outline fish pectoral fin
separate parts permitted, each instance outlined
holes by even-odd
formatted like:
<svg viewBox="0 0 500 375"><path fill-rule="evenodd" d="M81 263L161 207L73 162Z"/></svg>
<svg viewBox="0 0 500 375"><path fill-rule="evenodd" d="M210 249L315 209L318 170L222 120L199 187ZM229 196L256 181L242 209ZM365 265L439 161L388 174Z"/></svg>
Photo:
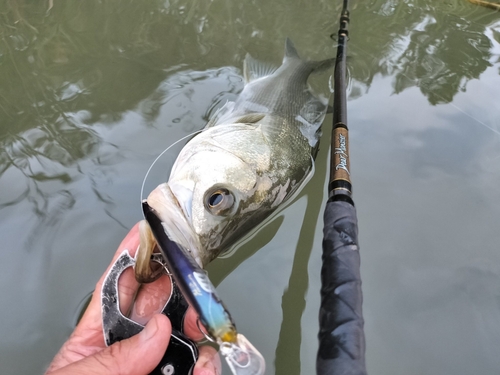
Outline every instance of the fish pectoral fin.
<svg viewBox="0 0 500 375"><path fill-rule="evenodd" d="M258 124L265 141L269 144L271 144L273 139L279 138L279 134L283 132L284 127L283 126L287 121L286 119L280 116L270 116L266 121Z"/></svg>
<svg viewBox="0 0 500 375"><path fill-rule="evenodd" d="M299 111L299 115L303 117L306 121L318 127L320 127L327 113L333 113L333 107L328 105L327 99L320 99L310 94L309 100L306 101L303 106Z"/></svg>
<svg viewBox="0 0 500 375"><path fill-rule="evenodd" d="M228 113L231 113L234 108L236 102L228 101L223 106L216 110L214 114L211 116L209 121L205 127L207 129L214 126L218 125L224 118Z"/></svg>
<svg viewBox="0 0 500 375"><path fill-rule="evenodd" d="M327 112L328 106L327 102L310 95L310 99L306 102L299 112L295 119L299 124L299 129L303 136L307 139L309 144L313 149L317 148L319 139L321 135L321 126Z"/></svg>
<svg viewBox="0 0 500 375"><path fill-rule="evenodd" d="M255 124L263 119L267 114L265 113L249 113L239 116L235 116L231 113L234 106L234 102L228 102L216 112L209 122L205 128L209 128L214 126L231 123L236 124L243 124L250 125Z"/></svg>
<svg viewBox="0 0 500 375"><path fill-rule="evenodd" d="M234 123L249 124L254 124L258 122L263 119L266 115L265 113L249 113L235 119Z"/></svg>
<svg viewBox="0 0 500 375"><path fill-rule="evenodd" d="M265 77L273 74L278 68L272 64L259 61L255 59L249 54L247 54L243 64L244 76L246 83L251 82L259 78Z"/></svg>

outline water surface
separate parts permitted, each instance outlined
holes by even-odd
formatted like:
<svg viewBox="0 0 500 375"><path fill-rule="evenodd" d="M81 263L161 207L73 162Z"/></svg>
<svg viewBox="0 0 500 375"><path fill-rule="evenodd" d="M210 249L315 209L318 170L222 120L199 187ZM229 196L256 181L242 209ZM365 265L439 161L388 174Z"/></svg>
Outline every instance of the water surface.
<svg viewBox="0 0 500 375"><path fill-rule="evenodd" d="M73 328L82 305L128 229L142 217L139 204L141 183L150 164L169 144L203 127L213 109L242 90L241 66L246 53L279 65L286 36L292 38L302 56L320 60L336 53L329 35L336 32L341 2L311 1L74 1L40 1L3 0L0 4L0 228L3 255L0 265L0 365L2 374L41 373ZM459 0L376 1L352 2L349 50L349 115L352 177L359 220L368 372L372 374L494 374L500 366L500 251L500 188L500 13ZM269 374L313 374L317 344L322 217L325 200L330 117L328 115L314 177L294 203L232 257L213 261L208 270L239 328L266 357ZM328 74L313 79L312 85L321 93L328 94ZM160 180L168 174L158 169L151 178Z"/></svg>

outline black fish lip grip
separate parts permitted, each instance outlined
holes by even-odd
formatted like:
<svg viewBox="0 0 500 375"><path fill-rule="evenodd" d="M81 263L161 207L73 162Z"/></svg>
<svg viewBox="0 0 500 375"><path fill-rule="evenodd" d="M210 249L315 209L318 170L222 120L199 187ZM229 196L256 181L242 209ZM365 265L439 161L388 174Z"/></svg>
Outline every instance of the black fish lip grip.
<svg viewBox="0 0 500 375"><path fill-rule="evenodd" d="M188 306L173 278L169 275L172 284L171 293L162 311L170 319L172 326L172 333L168 347L161 361L151 374L156 375L190 375L198 357L197 345L183 334L183 322ZM119 307L118 280L123 272L128 268L134 266L135 262L128 250L124 250L116 260L107 274L102 285L101 294L102 327L106 345L109 346L116 342L129 338L143 330L144 326L130 319L122 314Z"/></svg>

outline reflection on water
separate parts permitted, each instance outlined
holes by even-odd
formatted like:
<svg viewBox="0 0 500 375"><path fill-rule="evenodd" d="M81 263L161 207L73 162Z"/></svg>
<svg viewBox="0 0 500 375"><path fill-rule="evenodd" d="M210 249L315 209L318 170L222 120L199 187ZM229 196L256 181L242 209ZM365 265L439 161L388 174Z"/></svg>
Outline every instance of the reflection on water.
<svg viewBox="0 0 500 375"><path fill-rule="evenodd" d="M0 296L6 309L0 309L0 361L3 374L39 373L72 329L81 302L93 288L125 231L140 219L140 185L151 162L169 145L203 127L214 111L242 89L241 65L246 54L280 65L285 37L293 39L301 55L316 60L335 54L328 36L336 31L340 4L329 1L200 1L51 1L1 0L0 5L0 224L3 249L0 265ZM354 188L360 223L367 338L367 365L370 373L400 374L445 373L493 373L500 365L495 354L500 348L495 322L500 318L499 296L494 286L500 283L497 246L500 239L493 223L499 222L500 148L498 111L500 52L500 13L459 0L433 1L427 0L352 2L349 52L351 145ZM298 200L231 258L218 260L210 265L210 273L239 327L265 356L270 373L286 374L313 373L316 345L323 194L327 168L328 124L314 177ZM167 178L168 168L179 148L172 148L147 181L146 191ZM316 76L310 82L320 92L327 95L327 76Z"/></svg>
<svg viewBox="0 0 500 375"><path fill-rule="evenodd" d="M499 27L493 23L500 19L500 15L496 12L486 11L482 8L473 6L465 1L448 1L436 2L427 0L405 1L388 1L381 0L372 2L367 12L355 16L352 20L351 43L350 47L354 57L350 69L354 83L353 95L360 96L360 91L366 91L377 74L393 76L393 87L396 94L416 85L432 104L449 103L459 91L465 91L469 81L477 78L489 67L499 59L499 52L489 34ZM364 30L382 29L390 32L368 33Z"/></svg>

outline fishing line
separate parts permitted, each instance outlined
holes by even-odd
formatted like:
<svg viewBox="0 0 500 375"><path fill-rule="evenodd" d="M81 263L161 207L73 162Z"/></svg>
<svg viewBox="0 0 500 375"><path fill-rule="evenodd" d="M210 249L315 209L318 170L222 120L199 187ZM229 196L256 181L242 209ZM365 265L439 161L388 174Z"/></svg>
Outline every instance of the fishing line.
<svg viewBox="0 0 500 375"><path fill-rule="evenodd" d="M189 134L181 138L175 142L173 143L160 153L152 163L148 169L142 182L140 194L140 201L142 205L144 188L145 186L146 180L149 174L154 166L161 157L170 149L174 146L187 139L194 136L203 131L203 129L202 129Z"/></svg>
<svg viewBox="0 0 500 375"><path fill-rule="evenodd" d="M500 136L500 131L487 124L475 117L452 102L448 102L447 105L450 105L468 117ZM351 48L355 47L354 48L375 60L380 60L376 56L359 47L351 42ZM396 69L400 75L404 77L410 81L415 83L415 86L421 88L420 81L416 79L411 78L402 71ZM444 102L447 100L442 96L435 92L432 93L439 98ZM394 67L397 65L392 62L392 66ZM388 60L386 64L391 64ZM410 44L416 42L410 41Z"/></svg>

